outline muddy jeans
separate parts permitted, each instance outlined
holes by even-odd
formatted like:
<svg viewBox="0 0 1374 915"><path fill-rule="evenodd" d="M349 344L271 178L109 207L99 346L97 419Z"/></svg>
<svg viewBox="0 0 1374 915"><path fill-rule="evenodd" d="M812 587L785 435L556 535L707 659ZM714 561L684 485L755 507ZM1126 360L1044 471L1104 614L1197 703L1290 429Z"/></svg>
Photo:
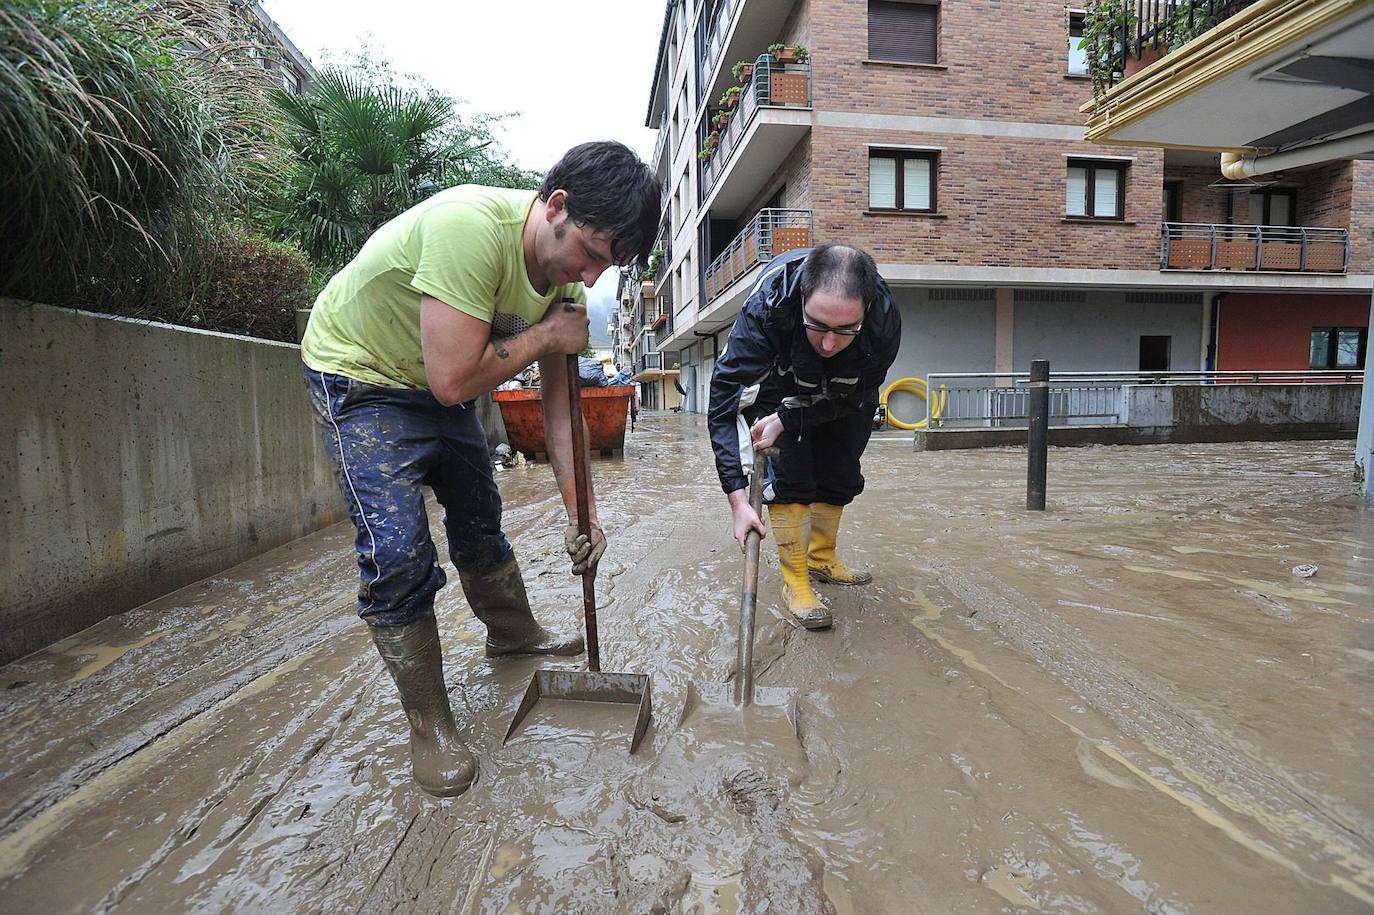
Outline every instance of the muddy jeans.
<svg viewBox="0 0 1374 915"><path fill-rule="evenodd" d="M503 562L512 550L501 529L501 502L483 429L471 404L444 407L428 391L377 386L304 367L311 403L339 485L356 530L356 547L360 578L357 613L371 625L406 625L432 613L435 592L446 582L430 532L422 487L430 486L443 509L450 559L463 570L484 568Z"/></svg>
<svg viewBox="0 0 1374 915"><path fill-rule="evenodd" d="M856 413L790 433L784 430L777 439L765 473L764 496L767 503L823 503L842 506L847 505L864 490L864 480L860 467L860 460L872 432L872 409L863 409Z"/></svg>

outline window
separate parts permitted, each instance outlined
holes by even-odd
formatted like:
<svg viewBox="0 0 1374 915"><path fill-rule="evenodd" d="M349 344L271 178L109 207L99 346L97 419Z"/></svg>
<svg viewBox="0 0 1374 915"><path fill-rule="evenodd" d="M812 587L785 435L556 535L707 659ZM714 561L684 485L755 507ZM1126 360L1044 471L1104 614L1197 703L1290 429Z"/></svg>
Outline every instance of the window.
<svg viewBox="0 0 1374 915"><path fill-rule="evenodd" d="M929 151L874 150L869 155L869 208L873 210L923 212L934 212L936 208L936 194L935 177L938 153Z"/></svg>
<svg viewBox="0 0 1374 915"><path fill-rule="evenodd" d="M1122 162L1090 159L1070 159L1068 163L1066 204L1066 216L1076 218L1124 219L1124 193L1126 164Z"/></svg>
<svg viewBox="0 0 1374 915"><path fill-rule="evenodd" d="M1368 334L1368 327L1313 327L1311 334L1310 357L1310 369L1363 369L1365 364Z"/></svg>
<svg viewBox="0 0 1374 915"><path fill-rule="evenodd" d="M1164 221L1177 223L1182 221L1181 214L1181 181L1173 180L1164 182L1163 189L1163 211Z"/></svg>
<svg viewBox="0 0 1374 915"><path fill-rule="evenodd" d="M1276 226L1294 226L1296 213L1296 191L1292 189L1266 188L1252 192L1249 196L1249 219L1251 225Z"/></svg>
<svg viewBox="0 0 1374 915"><path fill-rule="evenodd" d="M1143 335L1140 337L1139 356L1139 370L1143 372L1164 372L1170 369L1171 336Z"/></svg>
<svg viewBox="0 0 1374 915"><path fill-rule="evenodd" d="M1069 12L1068 47L1068 75L1088 75L1089 71L1088 66L1086 49L1080 47L1084 32L1084 22L1085 14L1081 12Z"/></svg>
<svg viewBox="0 0 1374 915"><path fill-rule="evenodd" d="M937 63L939 4L935 2L920 2L916 0L869 0L868 13L869 58L873 60L933 64Z"/></svg>

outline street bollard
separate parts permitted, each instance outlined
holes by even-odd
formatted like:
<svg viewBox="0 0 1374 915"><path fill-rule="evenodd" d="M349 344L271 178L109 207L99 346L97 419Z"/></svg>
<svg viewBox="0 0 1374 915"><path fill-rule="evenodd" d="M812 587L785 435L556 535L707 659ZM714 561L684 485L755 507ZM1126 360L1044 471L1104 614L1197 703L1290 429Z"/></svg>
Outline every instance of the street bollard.
<svg viewBox="0 0 1374 915"><path fill-rule="evenodd" d="M1027 509L1044 511L1046 503L1047 443L1049 411L1049 362L1045 360L1033 360L1031 365L1028 400L1029 429L1028 434L1028 458Z"/></svg>

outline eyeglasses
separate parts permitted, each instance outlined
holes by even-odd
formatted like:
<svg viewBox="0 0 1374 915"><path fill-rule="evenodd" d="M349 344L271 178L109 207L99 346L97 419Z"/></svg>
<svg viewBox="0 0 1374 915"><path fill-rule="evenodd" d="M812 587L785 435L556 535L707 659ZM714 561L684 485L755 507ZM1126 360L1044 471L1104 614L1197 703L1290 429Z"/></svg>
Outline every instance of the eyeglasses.
<svg viewBox="0 0 1374 915"><path fill-rule="evenodd" d="M831 333L842 336L857 336L862 328L862 323L849 327L832 327L812 321L803 312L802 323L805 329L816 333L823 334Z"/></svg>

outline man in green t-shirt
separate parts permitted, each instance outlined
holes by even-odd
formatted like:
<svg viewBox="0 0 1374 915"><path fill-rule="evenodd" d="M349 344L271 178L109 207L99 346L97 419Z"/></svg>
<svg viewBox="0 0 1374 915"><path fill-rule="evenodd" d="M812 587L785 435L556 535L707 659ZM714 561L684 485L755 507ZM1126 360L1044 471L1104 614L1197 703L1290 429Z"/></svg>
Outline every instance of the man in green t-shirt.
<svg viewBox="0 0 1374 915"><path fill-rule="evenodd" d="M422 789L439 796L459 795L476 779L477 762L460 740L446 692L434 609L434 594L447 581L429 531L422 487L429 486L442 506L449 553L473 613L487 625L487 657L521 654L579 654L584 648L581 636L548 632L534 619L515 556L501 528L501 503L485 438L471 402L538 360L542 380L546 443L567 515L564 540L575 574L594 569L607 545L591 500L592 537L578 536L564 354L578 354L589 341L585 289L611 264L645 264L660 218L659 188L650 169L619 142L596 142L573 147L550 171L537 192L463 185L440 192L382 226L319 294L301 345L313 408L355 530L360 580L358 608L397 687L409 722L413 772Z"/></svg>

